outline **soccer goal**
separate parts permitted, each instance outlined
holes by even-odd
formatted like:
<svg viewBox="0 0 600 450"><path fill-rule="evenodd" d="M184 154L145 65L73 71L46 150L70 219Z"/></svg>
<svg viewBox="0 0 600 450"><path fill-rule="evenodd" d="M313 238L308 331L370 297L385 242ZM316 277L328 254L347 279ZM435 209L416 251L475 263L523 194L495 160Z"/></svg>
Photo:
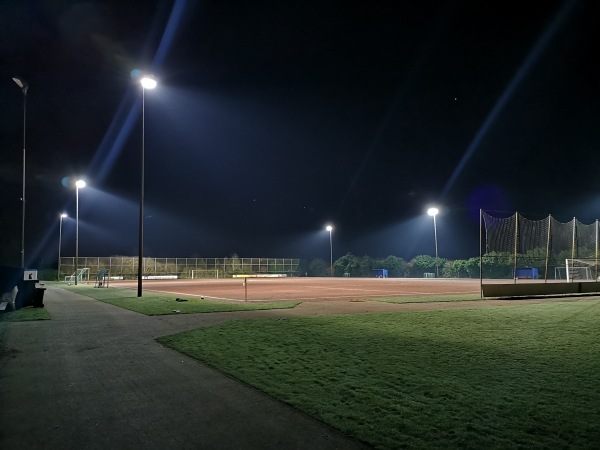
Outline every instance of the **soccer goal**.
<svg viewBox="0 0 600 450"><path fill-rule="evenodd" d="M598 270L596 259L566 259L565 266L565 272L567 281L592 281L596 279Z"/></svg>
<svg viewBox="0 0 600 450"><path fill-rule="evenodd" d="M219 278L219 270L217 269L193 269L191 272L191 278L194 279L198 279Z"/></svg>
<svg viewBox="0 0 600 450"><path fill-rule="evenodd" d="M74 273L70 276L65 276L65 282L70 285L76 282L76 280L79 282L84 282L87 284L89 281L89 268L80 268Z"/></svg>

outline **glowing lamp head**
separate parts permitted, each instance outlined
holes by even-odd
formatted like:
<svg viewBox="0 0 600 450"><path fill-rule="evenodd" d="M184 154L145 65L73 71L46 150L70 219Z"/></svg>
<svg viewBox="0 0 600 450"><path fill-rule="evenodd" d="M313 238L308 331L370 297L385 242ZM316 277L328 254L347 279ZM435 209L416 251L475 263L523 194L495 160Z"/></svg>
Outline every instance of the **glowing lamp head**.
<svg viewBox="0 0 600 450"><path fill-rule="evenodd" d="M330 232L333 230L333 226L329 225L327 225L326 228L327 231Z"/></svg>
<svg viewBox="0 0 600 450"><path fill-rule="evenodd" d="M85 188L86 186L86 182L83 180L80 180L76 181L75 185L77 189Z"/></svg>
<svg viewBox="0 0 600 450"><path fill-rule="evenodd" d="M144 89L152 89L156 88L157 84L157 81L151 76L145 76L140 79L140 83Z"/></svg>
<svg viewBox="0 0 600 450"><path fill-rule="evenodd" d="M60 217L63 218L67 218L68 216L67 214L63 212L64 213L61 213Z"/></svg>
<svg viewBox="0 0 600 450"><path fill-rule="evenodd" d="M427 210L427 214L430 216L435 217L439 212L438 208L432 207Z"/></svg>

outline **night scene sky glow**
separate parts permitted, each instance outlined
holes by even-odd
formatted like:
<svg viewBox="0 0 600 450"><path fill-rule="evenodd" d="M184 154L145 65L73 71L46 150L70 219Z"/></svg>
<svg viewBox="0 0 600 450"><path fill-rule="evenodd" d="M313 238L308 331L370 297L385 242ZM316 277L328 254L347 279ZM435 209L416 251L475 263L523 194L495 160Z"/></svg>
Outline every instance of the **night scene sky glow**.
<svg viewBox="0 0 600 450"><path fill-rule="evenodd" d="M141 73L153 73L159 85L145 92L145 257L244 257L329 258L329 234L324 226L333 224L333 258L350 252L356 255L411 257L434 253L433 224L426 208L436 205L440 257L465 258L479 255L479 209L521 213L534 219L551 215L565 222L576 216L587 224L600 217L600 181L594 170L600 166L600 37L597 2L581 0L535 2L497 1L366 2L358 1L166 1L3 1L0 27L1 265L20 264L24 94L12 79L16 75L29 83L26 99L26 197L25 256L27 266L50 266L56 262L60 214L64 210L61 256L75 256L75 179L84 178L88 185L79 192L79 256L137 255L142 135L142 89L138 81Z"/></svg>

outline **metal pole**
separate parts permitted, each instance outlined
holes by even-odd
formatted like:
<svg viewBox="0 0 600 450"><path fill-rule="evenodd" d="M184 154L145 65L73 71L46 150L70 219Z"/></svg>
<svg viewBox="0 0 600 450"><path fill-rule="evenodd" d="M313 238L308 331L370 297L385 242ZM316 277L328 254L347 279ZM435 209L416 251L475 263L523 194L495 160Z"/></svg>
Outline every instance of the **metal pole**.
<svg viewBox="0 0 600 450"><path fill-rule="evenodd" d="M482 241L483 233L482 228L483 214L482 209L480 209L479 228L479 235L480 233L479 241L480 259L479 257L480 273L480 298L483 298L483 260Z"/></svg>
<svg viewBox="0 0 600 450"><path fill-rule="evenodd" d="M142 282L143 260L143 239L144 217L144 182L145 146L145 88L142 86L142 138L141 161L141 178L140 197L139 220L139 238L138 261L138 274L137 297L142 297Z"/></svg>
<svg viewBox="0 0 600 450"><path fill-rule="evenodd" d="M571 276L571 283L573 280L573 276L574 260L576 253L576 219L574 216L573 220L572 235L572 248L571 269L572 271ZM568 272L568 267L567 270Z"/></svg>
<svg viewBox="0 0 600 450"><path fill-rule="evenodd" d="M551 220L552 216L550 215L549 214L548 221L548 225L547 246L546 258L545 271L545 283L547 282L549 265L549 261L551 244Z"/></svg>
<svg viewBox="0 0 600 450"><path fill-rule="evenodd" d="M436 278L439 278L438 259L438 252L437 231L436 216L434 213L433 217L434 227L434 234L435 250L435 254L436 274Z"/></svg>
<svg viewBox="0 0 600 450"><path fill-rule="evenodd" d="M516 271L517 269L517 263L518 245L518 241L519 237L518 232L518 219L519 215L517 211L515 214L515 234L514 255L514 259L513 274L514 282L516 285L517 277Z"/></svg>
<svg viewBox="0 0 600 450"><path fill-rule="evenodd" d="M598 281L598 219L596 219L596 273L594 279L594 281Z"/></svg>
<svg viewBox="0 0 600 450"><path fill-rule="evenodd" d="M78 240L79 210L79 187L76 187L76 240L75 263L75 285L79 284L78 283Z"/></svg>
<svg viewBox="0 0 600 450"><path fill-rule="evenodd" d="M333 277L333 267L332 248L332 231L330 228L329 232L330 236L330 276Z"/></svg>
<svg viewBox="0 0 600 450"><path fill-rule="evenodd" d="M21 89L23 93L23 153L22 176L22 213L21 246L21 268L25 268L24 260L25 252L24 248L25 232L25 219L26 197L26 192L25 188L26 184L26 109L28 86L27 82L19 77L14 76L12 79Z"/></svg>
<svg viewBox="0 0 600 450"><path fill-rule="evenodd" d="M61 258L61 250L62 232L63 214L60 215L59 232L58 255L57 276L58 281L60 281Z"/></svg>
<svg viewBox="0 0 600 450"><path fill-rule="evenodd" d="M25 237L25 222L26 200L26 188L25 190L26 182L26 109L27 89L26 86L23 90L23 149L23 158L22 189L22 227L21 250L21 268L25 268L25 251L24 247Z"/></svg>

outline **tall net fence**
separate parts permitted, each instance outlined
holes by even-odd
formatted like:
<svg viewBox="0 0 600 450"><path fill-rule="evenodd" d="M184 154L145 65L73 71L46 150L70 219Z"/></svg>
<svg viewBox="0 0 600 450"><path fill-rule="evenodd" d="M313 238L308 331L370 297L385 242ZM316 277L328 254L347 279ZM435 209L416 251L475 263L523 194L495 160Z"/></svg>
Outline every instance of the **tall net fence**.
<svg viewBox="0 0 600 450"><path fill-rule="evenodd" d="M176 276L180 278L189 278L202 276L207 277L229 277L239 274L280 274L290 276L297 275L300 260L291 258L243 258L234 256L227 258L153 258L147 257L143 258L143 276ZM90 274L95 274L102 270L108 270L111 277L121 277L125 279L133 279L137 277L138 257L114 256L112 257L79 257L77 267L82 268L89 268ZM75 257L61 257L60 263L59 280L75 273Z"/></svg>
<svg viewBox="0 0 600 450"><path fill-rule="evenodd" d="M538 220L529 219L518 213L508 216L495 216L482 210L482 221L484 225L482 259L482 278L516 279L535 279L598 280L598 220L591 224L584 224L575 218L567 223L560 222L551 216Z"/></svg>

